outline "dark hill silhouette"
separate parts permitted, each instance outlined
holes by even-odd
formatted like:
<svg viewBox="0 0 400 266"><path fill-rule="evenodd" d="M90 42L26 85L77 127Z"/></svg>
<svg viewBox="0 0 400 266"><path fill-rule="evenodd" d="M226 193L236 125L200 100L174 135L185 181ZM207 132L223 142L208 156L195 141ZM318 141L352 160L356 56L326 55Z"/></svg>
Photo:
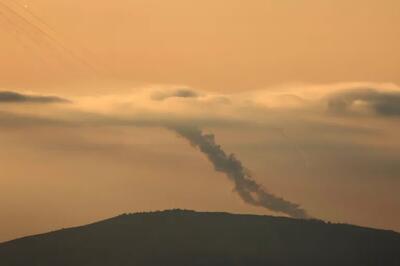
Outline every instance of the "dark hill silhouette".
<svg viewBox="0 0 400 266"><path fill-rule="evenodd" d="M359 266L400 266L400 234L395 232L365 228L350 225L325 223L317 220L301 220L279 217L248 215L236 215L224 213L202 213L191 211L173 210L170 211L124 215L89 225L24 238L0 244L0 266L102 266L155 265L160 266L221 265L239 265L248 266L257 265L330 266Z"/></svg>

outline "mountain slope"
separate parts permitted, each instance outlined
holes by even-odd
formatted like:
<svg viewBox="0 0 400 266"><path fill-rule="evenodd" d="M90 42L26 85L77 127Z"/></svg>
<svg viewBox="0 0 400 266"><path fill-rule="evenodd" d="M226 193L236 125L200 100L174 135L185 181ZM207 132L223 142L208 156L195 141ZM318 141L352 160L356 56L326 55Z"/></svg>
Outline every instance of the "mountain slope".
<svg viewBox="0 0 400 266"><path fill-rule="evenodd" d="M5 266L26 265L33 266L61 266L146 265L247 265L297 265L339 265L364 266L371 265L400 266L400 234L394 232L337 224L327 224L320 221L309 221L278 217L247 215L236 215L224 213L201 213L190 211L173 210L160 212L123 215L93 224L20 239L0 244L0 265Z"/></svg>

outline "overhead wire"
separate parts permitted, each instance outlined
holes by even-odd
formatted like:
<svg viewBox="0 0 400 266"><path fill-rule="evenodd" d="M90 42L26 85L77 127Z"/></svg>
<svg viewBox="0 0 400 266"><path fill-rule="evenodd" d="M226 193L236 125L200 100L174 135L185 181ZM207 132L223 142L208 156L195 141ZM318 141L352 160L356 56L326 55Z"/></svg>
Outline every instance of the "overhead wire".
<svg viewBox="0 0 400 266"><path fill-rule="evenodd" d="M52 50L58 53L62 53L59 56L65 60L65 54L71 59L81 66L83 66L91 72L92 74L97 75L97 71L95 67L90 64L87 60L78 55L72 50L68 47L60 40L56 36L53 29L42 19L33 12L23 6L20 2L9 0L21 9L26 13L26 16L19 11L14 7L14 8L3 0L4 1L0 1L0 7L3 12L3 16L7 13L9 17L13 17L15 21L12 21L13 25L26 35L40 47L43 45L45 45Z"/></svg>

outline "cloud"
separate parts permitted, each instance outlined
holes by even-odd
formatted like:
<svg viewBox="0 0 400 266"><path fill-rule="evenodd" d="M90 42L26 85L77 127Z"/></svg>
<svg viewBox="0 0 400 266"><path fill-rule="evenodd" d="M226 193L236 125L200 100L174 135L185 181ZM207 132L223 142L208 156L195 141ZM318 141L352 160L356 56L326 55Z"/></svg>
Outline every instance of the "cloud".
<svg viewBox="0 0 400 266"><path fill-rule="evenodd" d="M154 92L152 96L151 97L152 99L158 101L162 101L171 98L196 98L201 96L195 91L187 88L181 88L183 89L178 89L170 91L160 91Z"/></svg>
<svg viewBox="0 0 400 266"><path fill-rule="evenodd" d="M76 123L63 119L59 117L41 116L37 114L31 113L33 114L21 114L13 112L4 111L0 111L0 128L5 129L10 128L22 128L45 127L74 127L79 126L80 123Z"/></svg>
<svg viewBox="0 0 400 266"><path fill-rule="evenodd" d="M355 136L376 134L384 130L380 127L374 127L375 123L359 123L358 119L383 119L399 114L400 89L394 85L366 83L343 84L284 87L231 94L214 93L189 89L184 93L172 86L143 88L136 89L131 93L119 95L109 95L90 97L74 97L70 99L62 97L25 94L18 92L0 94L8 102L24 102L45 103L39 106L2 105L2 111L22 117L30 117L30 125L36 117L38 124L42 124L44 120L80 125L140 126L151 127L174 125L204 128L229 128L233 130L246 128L274 130L283 128L311 135L333 135L337 138L347 138ZM339 120L330 114L347 114L362 112L367 115L362 117L344 116ZM169 95L168 100L154 100L154 95ZM1 119L0 126L13 124L10 119ZM66 105L50 105L46 103L71 102ZM360 90L360 86L372 88ZM177 97L172 95L184 95L184 97ZM13 97L6 98L7 94Z"/></svg>
<svg viewBox="0 0 400 266"><path fill-rule="evenodd" d="M227 94L200 91L189 88L182 89L171 86L162 86L136 89L131 93L116 95L109 95L90 97L76 97L69 99L63 97L28 94L17 92L0 92L0 102L56 103L68 102L72 104L55 106L43 104L41 108L11 106L3 105L5 111L55 120L65 120L76 123L91 124L127 125L152 126L172 124L185 126L212 127L252 127L257 128L303 127L316 128L321 132L325 128L330 131L349 132L361 133L366 130L371 131L373 127L364 127L349 118L339 121L326 113L349 113L365 111L371 119L376 119L398 115L400 111L400 90L397 86L390 84L358 83L344 83L329 85L301 85L290 87L274 88L241 93ZM366 88L371 89L360 89L360 86Z"/></svg>
<svg viewBox="0 0 400 266"><path fill-rule="evenodd" d="M70 101L64 98L53 96L35 95L19 93L20 92L6 91L0 91L0 104L3 103L31 103L40 104L61 103L65 103L70 102Z"/></svg>
<svg viewBox="0 0 400 266"><path fill-rule="evenodd" d="M328 111L339 114L349 113L353 113L372 112L378 115L383 116L400 116L400 91L380 91L376 89L372 88L360 88L346 91L331 95L328 102Z"/></svg>

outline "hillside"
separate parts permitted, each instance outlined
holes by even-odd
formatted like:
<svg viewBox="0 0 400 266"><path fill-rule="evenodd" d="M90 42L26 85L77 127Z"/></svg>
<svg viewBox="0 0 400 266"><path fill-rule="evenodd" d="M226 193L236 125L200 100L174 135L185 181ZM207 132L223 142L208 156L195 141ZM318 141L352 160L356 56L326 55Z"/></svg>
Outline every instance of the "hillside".
<svg viewBox="0 0 400 266"><path fill-rule="evenodd" d="M118 266L133 265L137 266L144 265L247 265L291 265L296 266L309 265L336 265L366 266L371 265L400 266L400 234L393 232L340 224L330 224L313 220L300 220L278 217L247 215L236 215L224 213L203 213L191 211L174 210L162 212L127 214L92 224L24 238L0 244L0 266L102 266L107 265Z"/></svg>

